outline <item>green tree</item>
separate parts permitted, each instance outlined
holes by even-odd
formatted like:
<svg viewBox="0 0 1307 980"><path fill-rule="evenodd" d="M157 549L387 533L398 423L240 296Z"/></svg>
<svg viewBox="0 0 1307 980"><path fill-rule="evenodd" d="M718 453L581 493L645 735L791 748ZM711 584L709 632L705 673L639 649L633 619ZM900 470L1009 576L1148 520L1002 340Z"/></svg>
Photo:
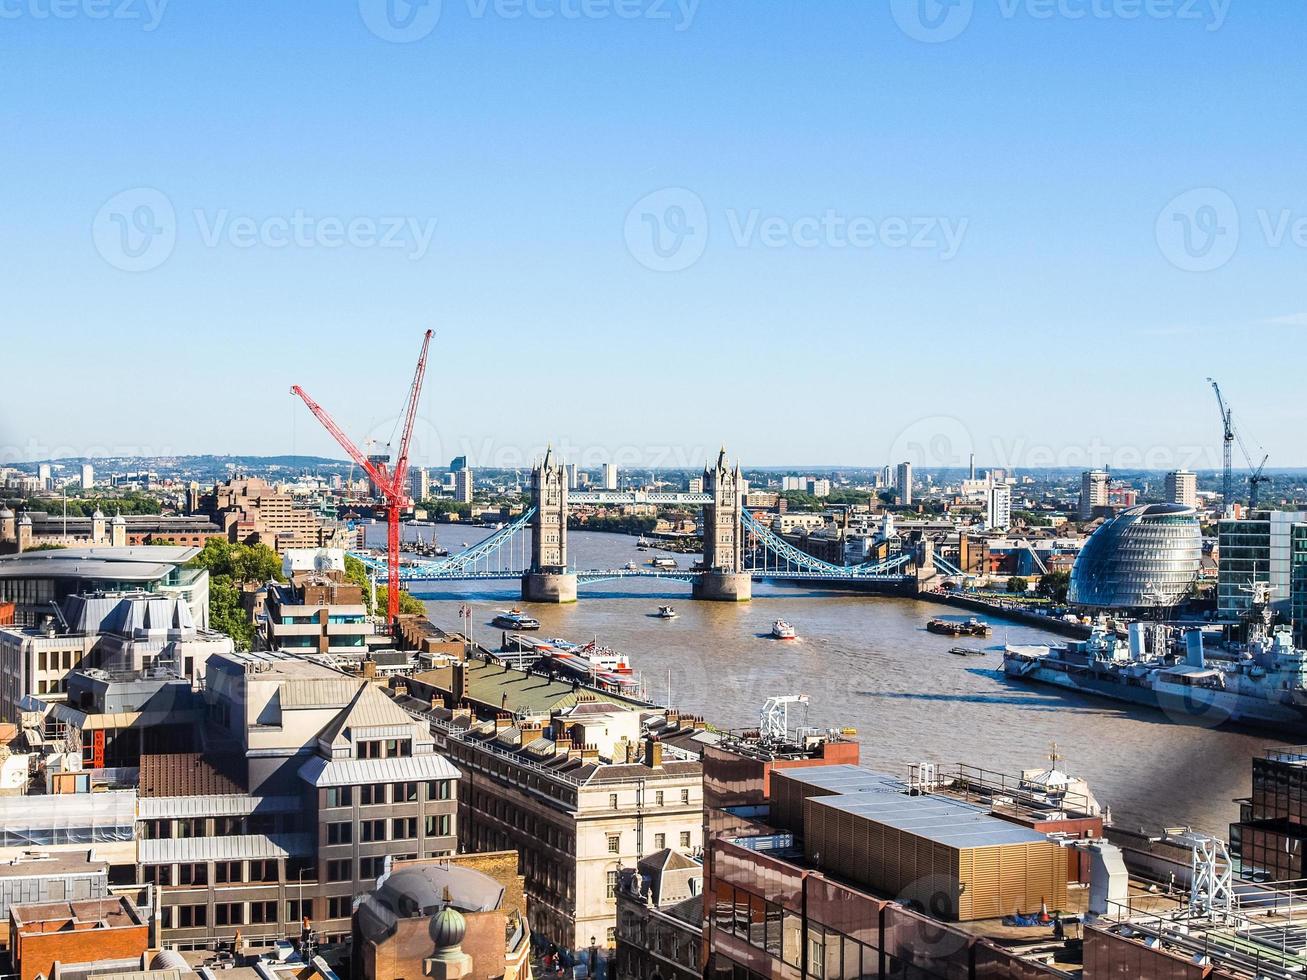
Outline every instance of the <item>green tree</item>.
<svg viewBox="0 0 1307 980"><path fill-rule="evenodd" d="M1069 590L1070 573L1066 571L1053 571L1041 576L1037 588L1039 594L1054 603L1061 604L1067 602Z"/></svg>
<svg viewBox="0 0 1307 980"><path fill-rule="evenodd" d="M1019 595L1027 592L1029 583L1024 577L1013 577L1008 579L1007 586L1008 592Z"/></svg>
<svg viewBox="0 0 1307 980"><path fill-rule="evenodd" d="M345 558L345 574L348 581L361 587L363 591L364 604L370 616L375 613L371 598L371 580L368 568L363 562L347 554ZM401 589L399 600L399 612L403 614L426 615L425 604L405 590ZM377 599L375 612L383 614L387 607L388 591L387 586L378 584L376 590Z"/></svg>
<svg viewBox="0 0 1307 980"><path fill-rule="evenodd" d="M275 551L263 544L247 545L211 538L200 552L189 564L194 567L205 568L209 573L209 610L211 627L230 635L238 649L249 650L254 640L254 625L243 603L244 586L282 580L281 561Z"/></svg>

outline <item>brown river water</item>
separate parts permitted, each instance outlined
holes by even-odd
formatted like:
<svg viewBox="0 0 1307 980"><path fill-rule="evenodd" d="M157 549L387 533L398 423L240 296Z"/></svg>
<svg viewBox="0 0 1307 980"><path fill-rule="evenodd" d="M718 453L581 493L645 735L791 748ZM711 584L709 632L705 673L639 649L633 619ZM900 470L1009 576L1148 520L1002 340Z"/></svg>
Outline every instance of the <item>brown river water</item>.
<svg viewBox="0 0 1307 980"><path fill-rule="evenodd" d="M1160 712L1005 679L998 671L1002 643L1065 642L1037 629L988 617L996 631L990 640L956 640L924 632L926 620L940 615L966 618L967 612L917 600L868 596L756 581L753 602L736 605L691 601L688 584L653 579L582 585L579 602L564 607L520 604L518 582L500 581L413 584L437 626L457 630L459 605L471 604L474 639L495 649L501 632L488 624L497 612L516 605L542 622L540 636L599 642L628 654L655 702L670 702L723 728L755 727L762 703L768 696L804 693L810 697L807 725L857 728L864 764L904 776L910 762L965 763L1008 774L1045 764L1054 741L1066 769L1085 778L1120 827L1190 826L1225 836L1238 811L1232 800L1250 792L1250 758L1285 739L1268 732L1216 730L1173 722ZM620 568L629 560L643 565L655 552L638 552L635 537L574 531L568 536L572 561L578 568ZM452 552L491 533L483 529L445 526L405 530L405 538L435 536ZM766 635L777 617L796 626L800 639L776 642ZM957 657L947 651L958 644L989 649L986 657ZM652 616L663 603L675 606L679 618L665 622ZM369 527L369 543L383 544L384 528ZM674 555L687 568L694 556Z"/></svg>

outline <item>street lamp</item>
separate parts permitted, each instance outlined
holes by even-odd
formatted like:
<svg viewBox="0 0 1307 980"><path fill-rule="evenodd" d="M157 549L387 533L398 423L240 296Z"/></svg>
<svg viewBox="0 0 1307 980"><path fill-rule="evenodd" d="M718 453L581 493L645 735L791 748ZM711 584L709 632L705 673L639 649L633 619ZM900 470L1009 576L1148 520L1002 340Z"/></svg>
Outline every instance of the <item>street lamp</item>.
<svg viewBox="0 0 1307 980"><path fill-rule="evenodd" d="M596 975L598 959L597 939L593 934L590 938L588 973L587 975L592 978Z"/></svg>

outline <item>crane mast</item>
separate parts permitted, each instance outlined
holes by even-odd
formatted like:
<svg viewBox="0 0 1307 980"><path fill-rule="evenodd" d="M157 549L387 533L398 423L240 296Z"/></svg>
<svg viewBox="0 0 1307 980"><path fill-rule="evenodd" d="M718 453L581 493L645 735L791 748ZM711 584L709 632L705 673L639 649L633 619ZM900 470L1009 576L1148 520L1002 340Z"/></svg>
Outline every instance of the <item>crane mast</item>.
<svg viewBox="0 0 1307 980"><path fill-rule="evenodd" d="M1222 487L1222 513L1228 513L1233 504L1233 445L1235 437L1234 432L1232 411L1226 406L1218 383L1210 377L1207 379L1214 391L1220 412L1223 430Z"/></svg>
<svg viewBox="0 0 1307 980"><path fill-rule="evenodd" d="M399 453L393 468L372 461L360 451L326 411L298 385L292 387L291 392L299 397L355 463L366 472L381 493L385 506L387 522L387 620L392 630L398 629L400 548L400 518L409 501L406 484L410 441L424 378L429 346L434 331L427 329L406 403Z"/></svg>

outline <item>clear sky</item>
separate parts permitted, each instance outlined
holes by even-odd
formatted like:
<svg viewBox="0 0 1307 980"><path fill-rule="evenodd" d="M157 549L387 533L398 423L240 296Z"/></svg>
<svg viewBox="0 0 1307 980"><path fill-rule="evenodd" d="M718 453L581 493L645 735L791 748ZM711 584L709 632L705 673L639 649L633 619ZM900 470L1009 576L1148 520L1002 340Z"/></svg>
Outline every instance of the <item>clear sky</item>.
<svg viewBox="0 0 1307 980"><path fill-rule="evenodd" d="M722 443L751 465L955 463L973 449L980 465L1215 465L1219 426L1206 375L1217 375L1246 431L1281 466L1307 464L1302 380L1307 329L1307 70L1302 54L1307 5L1297 0L494 0L218 3L151 0L0 0L0 451L6 460L103 452L340 453L287 389L301 383L358 439L390 435L425 327L437 329L416 456L433 464L465 451L478 465L514 465L550 441L585 463L697 464Z"/></svg>

